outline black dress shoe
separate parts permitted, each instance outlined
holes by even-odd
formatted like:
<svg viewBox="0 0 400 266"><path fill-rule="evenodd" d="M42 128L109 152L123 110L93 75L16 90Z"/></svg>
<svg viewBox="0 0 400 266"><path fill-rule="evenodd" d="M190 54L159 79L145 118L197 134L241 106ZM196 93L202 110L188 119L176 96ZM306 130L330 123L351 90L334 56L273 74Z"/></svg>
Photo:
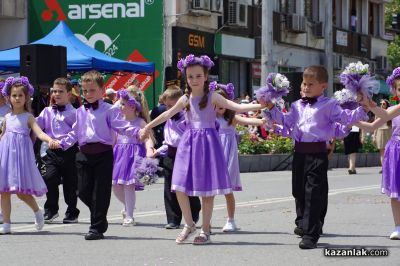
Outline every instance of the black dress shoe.
<svg viewBox="0 0 400 266"><path fill-rule="evenodd" d="M348 174L350 175L355 174L357 174L356 170L348 170Z"/></svg>
<svg viewBox="0 0 400 266"><path fill-rule="evenodd" d="M59 218L59 216L58 212L54 213L47 211L49 212L45 212L44 217L44 218L45 223L52 223L58 216Z"/></svg>
<svg viewBox="0 0 400 266"><path fill-rule="evenodd" d="M302 249L313 249L317 247L317 242L310 239L302 239L299 244L299 248Z"/></svg>
<svg viewBox="0 0 400 266"><path fill-rule="evenodd" d="M85 236L85 240L97 240L104 239L104 235L101 233L100 233L89 231Z"/></svg>
<svg viewBox="0 0 400 266"><path fill-rule="evenodd" d="M305 234L304 233L303 229L299 227L295 227L294 232L295 234L301 237Z"/></svg>
<svg viewBox="0 0 400 266"><path fill-rule="evenodd" d="M180 227L180 225L173 223L167 223L169 224L165 225L165 228L168 229L179 229Z"/></svg>

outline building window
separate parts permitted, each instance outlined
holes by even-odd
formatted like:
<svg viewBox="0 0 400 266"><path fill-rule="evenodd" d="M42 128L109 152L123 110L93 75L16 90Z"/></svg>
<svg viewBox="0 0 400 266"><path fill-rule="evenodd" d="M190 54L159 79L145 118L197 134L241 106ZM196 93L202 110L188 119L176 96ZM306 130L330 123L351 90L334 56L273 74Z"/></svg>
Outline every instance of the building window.
<svg viewBox="0 0 400 266"><path fill-rule="evenodd" d="M369 3L368 25L368 33L373 36L380 36L381 31L380 30L380 23L381 19L380 14L380 6L381 5L370 2Z"/></svg>
<svg viewBox="0 0 400 266"><path fill-rule="evenodd" d="M308 19L310 21L319 21L319 1L317 0L305 0L304 3L304 9L305 15Z"/></svg>
<svg viewBox="0 0 400 266"><path fill-rule="evenodd" d="M234 84L235 90L235 97L243 97L247 95L251 96L251 92L248 88L248 74L249 70L246 62L244 61L237 60L221 59L220 64L220 75L219 75L221 83L226 84L230 82Z"/></svg>
<svg viewBox="0 0 400 266"><path fill-rule="evenodd" d="M342 28L342 12L341 14L342 6L342 1L340 0L333 0L332 2L333 8L332 6L333 14L333 25L337 27L338 28Z"/></svg>
<svg viewBox="0 0 400 266"><path fill-rule="evenodd" d="M287 13L289 14L296 13L296 1L294 0L280 0L280 12L283 13Z"/></svg>

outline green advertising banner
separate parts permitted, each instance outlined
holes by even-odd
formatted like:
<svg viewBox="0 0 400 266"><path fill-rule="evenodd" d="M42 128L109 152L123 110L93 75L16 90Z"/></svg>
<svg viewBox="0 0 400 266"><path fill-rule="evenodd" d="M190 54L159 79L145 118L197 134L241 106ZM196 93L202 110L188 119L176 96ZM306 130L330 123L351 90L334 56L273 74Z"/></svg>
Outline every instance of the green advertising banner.
<svg viewBox="0 0 400 266"><path fill-rule="evenodd" d="M48 34L61 20L65 21L78 38L90 46L110 56L129 61L142 62L154 62L156 67L155 94L153 94L153 78L149 76L136 74L108 76L106 86L116 90L127 87L131 84L137 84L145 93L150 106L153 107L153 100L158 100L158 96L162 91L163 61L163 0L157 0L34 0L30 0L28 8L29 42L34 41Z"/></svg>

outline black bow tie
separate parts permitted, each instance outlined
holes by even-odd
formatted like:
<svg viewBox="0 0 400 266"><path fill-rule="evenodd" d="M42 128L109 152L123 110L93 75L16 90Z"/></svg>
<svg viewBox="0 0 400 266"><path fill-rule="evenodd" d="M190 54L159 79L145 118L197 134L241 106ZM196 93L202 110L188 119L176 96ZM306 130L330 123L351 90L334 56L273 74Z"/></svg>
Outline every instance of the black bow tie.
<svg viewBox="0 0 400 266"><path fill-rule="evenodd" d="M317 97L303 97L302 96L301 101L304 104L308 104L312 105L317 102L318 98L317 100Z"/></svg>
<svg viewBox="0 0 400 266"><path fill-rule="evenodd" d="M60 112L65 111L66 107L65 105L56 105L56 104L52 106L52 108L54 111L58 110Z"/></svg>
<svg viewBox="0 0 400 266"><path fill-rule="evenodd" d="M98 100L92 103L90 103L86 101L84 101L84 104L83 104L86 110L87 109L92 108L94 110L98 109L99 105L99 101Z"/></svg>

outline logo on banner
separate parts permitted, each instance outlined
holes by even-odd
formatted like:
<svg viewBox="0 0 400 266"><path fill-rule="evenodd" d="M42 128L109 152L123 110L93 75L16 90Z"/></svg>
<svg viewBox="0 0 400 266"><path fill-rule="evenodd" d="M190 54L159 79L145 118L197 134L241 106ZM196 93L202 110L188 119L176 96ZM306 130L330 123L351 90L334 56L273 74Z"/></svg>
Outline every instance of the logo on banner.
<svg viewBox="0 0 400 266"><path fill-rule="evenodd" d="M53 12L57 13L56 14L56 18L54 18L58 21L66 20L67 19L66 16L57 0L45 0L45 3L48 9L44 10L41 15L43 20L46 21L51 21L53 17Z"/></svg>
<svg viewBox="0 0 400 266"><path fill-rule="evenodd" d="M47 9L42 12L41 16L44 21L50 21L54 19L58 21L69 19L73 20L88 19L101 19L130 18L145 17L145 5L152 5L154 2L154 0L138 0L137 2L123 3L109 3L75 4L69 4L68 7L67 17L65 14L57 0L45 0L45 2ZM54 13L57 15L53 18Z"/></svg>

